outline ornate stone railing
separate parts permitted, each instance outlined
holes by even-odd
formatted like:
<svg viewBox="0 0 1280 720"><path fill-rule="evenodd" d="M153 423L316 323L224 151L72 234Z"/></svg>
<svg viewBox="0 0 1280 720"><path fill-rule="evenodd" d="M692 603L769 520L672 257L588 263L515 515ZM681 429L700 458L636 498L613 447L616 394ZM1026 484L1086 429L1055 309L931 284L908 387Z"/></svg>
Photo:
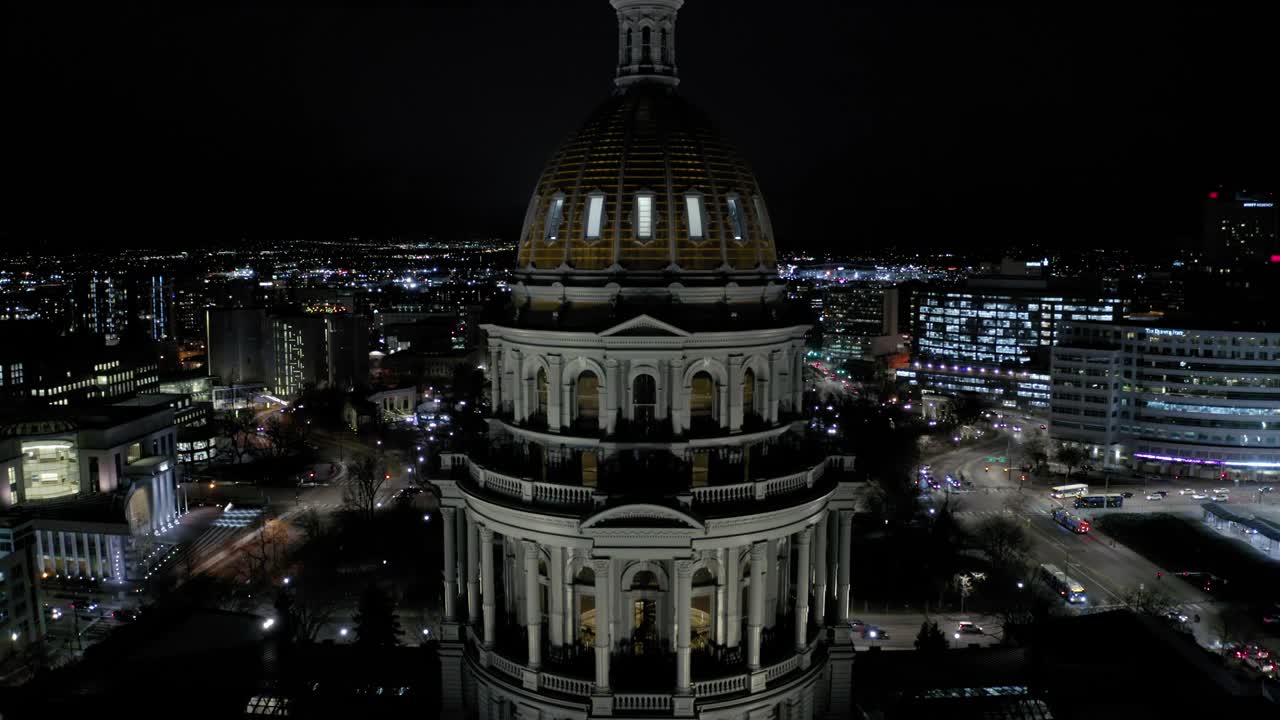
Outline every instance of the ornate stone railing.
<svg viewBox="0 0 1280 720"><path fill-rule="evenodd" d="M766 682L771 682L796 670L800 666L801 655L793 654L784 660L765 669Z"/></svg>
<svg viewBox="0 0 1280 720"><path fill-rule="evenodd" d="M694 695L700 698L706 698L729 694L747 692L750 688L750 677L747 673L732 676L701 681L691 683Z"/></svg>
<svg viewBox="0 0 1280 720"><path fill-rule="evenodd" d="M520 664L503 657L495 652L491 652L487 655L491 666L508 675L518 682L522 681L524 670L524 666Z"/></svg>
<svg viewBox="0 0 1280 720"><path fill-rule="evenodd" d="M457 468L465 465L471 482L481 488L522 502L541 505L587 507L599 504L605 500L604 496L597 496L595 488L584 486L534 481L501 473L471 461L465 455L454 453L442 453L441 460L444 468ZM778 477L750 482L690 488L690 492L694 505L711 505L760 501L810 489L823 478L829 467L842 470L852 470L853 456L837 455L830 456L806 470Z"/></svg>
<svg viewBox="0 0 1280 720"><path fill-rule="evenodd" d="M649 712L670 712L672 708L672 694L640 693L620 693L614 695L614 710L618 712L632 712L636 711Z"/></svg>
<svg viewBox="0 0 1280 720"><path fill-rule="evenodd" d="M564 694L587 697L591 695L595 687L595 683L591 681L567 677L544 672L539 674L538 681L539 688Z"/></svg>

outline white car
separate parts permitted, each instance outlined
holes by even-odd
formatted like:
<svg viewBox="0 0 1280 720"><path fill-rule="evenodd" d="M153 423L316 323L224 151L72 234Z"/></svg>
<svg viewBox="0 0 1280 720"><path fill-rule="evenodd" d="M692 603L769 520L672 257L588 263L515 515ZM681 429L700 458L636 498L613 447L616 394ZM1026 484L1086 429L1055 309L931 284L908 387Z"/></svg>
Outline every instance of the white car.
<svg viewBox="0 0 1280 720"><path fill-rule="evenodd" d="M1186 488L1179 490L1179 495L1191 495L1196 492L1190 488Z"/></svg>
<svg viewBox="0 0 1280 720"><path fill-rule="evenodd" d="M1229 501L1228 495L1224 494L1216 494L1212 496L1212 500L1220 502L1225 502Z"/></svg>
<svg viewBox="0 0 1280 720"><path fill-rule="evenodd" d="M1212 492L1215 494L1226 494L1229 492L1229 488L1215 488Z"/></svg>
<svg viewBox="0 0 1280 720"><path fill-rule="evenodd" d="M1159 501L1163 499L1163 496L1156 493L1146 495L1146 499L1149 501Z"/></svg>
<svg viewBox="0 0 1280 720"><path fill-rule="evenodd" d="M1191 495L1192 498L1198 500L1207 499L1207 495L1203 493L1198 492Z"/></svg>

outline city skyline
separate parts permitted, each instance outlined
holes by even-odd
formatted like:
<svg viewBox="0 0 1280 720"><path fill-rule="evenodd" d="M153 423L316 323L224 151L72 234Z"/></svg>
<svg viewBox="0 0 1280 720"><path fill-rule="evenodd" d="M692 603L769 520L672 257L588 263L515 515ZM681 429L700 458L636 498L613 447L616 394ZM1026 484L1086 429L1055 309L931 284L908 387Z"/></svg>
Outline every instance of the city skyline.
<svg viewBox="0 0 1280 720"><path fill-rule="evenodd" d="M50 249L228 242L229 238L336 237L359 233L511 238L518 228L530 184L553 148L607 89L608 38L591 31L592 4L571 2L551 13L526 7L423 7L166 10L136 5L121 15L56 17L29 7L6 26L6 54L15 69L12 166L5 193L15 201L0 231L8 240ZM1105 17L1027 9L835 7L781 9L765 3L736 4L734 12L695 2L683 11L680 90L705 108L756 166L784 249L891 245L969 248L1033 236L1053 247L1089 238L1102 245L1161 248L1197 240L1202 194L1221 185L1266 188L1276 152L1264 143L1266 100L1255 84L1267 47L1257 15L1210 9L1124 10Z"/></svg>

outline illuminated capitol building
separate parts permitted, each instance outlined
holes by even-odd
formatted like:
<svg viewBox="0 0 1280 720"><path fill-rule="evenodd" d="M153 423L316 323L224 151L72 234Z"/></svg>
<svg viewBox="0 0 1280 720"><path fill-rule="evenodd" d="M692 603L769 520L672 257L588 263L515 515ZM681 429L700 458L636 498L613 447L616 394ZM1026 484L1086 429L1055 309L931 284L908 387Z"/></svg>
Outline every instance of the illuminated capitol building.
<svg viewBox="0 0 1280 720"><path fill-rule="evenodd" d="M829 453L821 440L807 435L803 412L803 343L809 320L786 305L766 205L749 166L677 91L675 20L683 0L611 0L619 21L616 90L555 153L535 187L521 234L510 305L502 319L485 326L493 412L487 437L442 458L444 542L444 708L446 716L573 718L607 716L801 719L842 711L848 704L852 651L846 634L829 629L849 615L852 517L860 487L851 480L853 458Z"/></svg>

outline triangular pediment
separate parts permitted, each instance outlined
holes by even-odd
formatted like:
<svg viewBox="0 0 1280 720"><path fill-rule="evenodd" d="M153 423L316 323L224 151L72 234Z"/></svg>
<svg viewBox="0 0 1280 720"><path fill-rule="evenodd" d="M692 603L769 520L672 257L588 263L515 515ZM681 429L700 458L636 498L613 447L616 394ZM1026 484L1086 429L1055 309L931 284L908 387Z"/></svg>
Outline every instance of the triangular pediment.
<svg viewBox="0 0 1280 720"><path fill-rule="evenodd" d="M602 336L655 336L686 337L691 336L689 332L645 314L642 314L603 331L598 334Z"/></svg>

